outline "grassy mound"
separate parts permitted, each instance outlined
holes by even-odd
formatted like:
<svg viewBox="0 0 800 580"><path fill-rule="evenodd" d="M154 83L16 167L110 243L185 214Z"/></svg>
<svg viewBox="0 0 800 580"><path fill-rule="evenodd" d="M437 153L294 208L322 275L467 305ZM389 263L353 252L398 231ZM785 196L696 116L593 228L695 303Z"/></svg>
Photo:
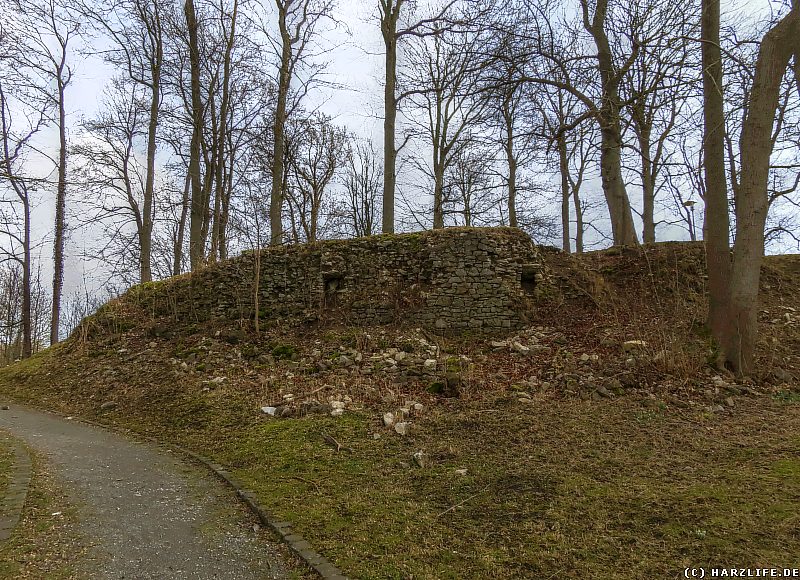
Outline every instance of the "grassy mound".
<svg viewBox="0 0 800 580"><path fill-rule="evenodd" d="M715 374L706 363L714 353L702 325L705 309L702 247L690 244L660 244L639 250L611 251L577 257L548 252L547 264L559 286L531 328L510 337L438 337L412 327L352 328L330 326L271 328L257 335L247 322L214 320L184 325L154 316L141 307L141 288L108 305L64 343L0 372L0 391L21 401L118 425L190 447L231 467L278 517L288 519L317 547L353 578L496 578L519 577L632 578L675 577L687 566L797 566L800 549L800 463L800 396L795 379L800 368L799 258L787 256L769 258L765 266L759 358L764 375L745 382ZM384 424L384 413L393 413L409 425L405 437ZM167 285L150 285L145 292L166 292ZM262 412L264 406L274 407L279 418ZM621 346L630 340L640 341L633 349ZM343 405L343 415L330 414Z"/></svg>

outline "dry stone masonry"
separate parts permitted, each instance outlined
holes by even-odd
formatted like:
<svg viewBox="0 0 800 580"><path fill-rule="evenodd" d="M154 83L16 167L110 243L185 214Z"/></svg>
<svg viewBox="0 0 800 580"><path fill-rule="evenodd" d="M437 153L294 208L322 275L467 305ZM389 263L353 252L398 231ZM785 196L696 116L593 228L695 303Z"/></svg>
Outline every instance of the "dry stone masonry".
<svg viewBox="0 0 800 580"><path fill-rule="evenodd" d="M339 322L354 325L373 325L407 321L441 332L496 331L521 327L528 322L538 297L547 285L538 249L521 230L509 228L455 228L428 232L380 236L262 249L257 257L254 252L167 281L134 287L129 294L155 314L183 320L206 320L211 318L250 319L254 316L256 269L259 273L258 305L259 316L266 323Z"/></svg>

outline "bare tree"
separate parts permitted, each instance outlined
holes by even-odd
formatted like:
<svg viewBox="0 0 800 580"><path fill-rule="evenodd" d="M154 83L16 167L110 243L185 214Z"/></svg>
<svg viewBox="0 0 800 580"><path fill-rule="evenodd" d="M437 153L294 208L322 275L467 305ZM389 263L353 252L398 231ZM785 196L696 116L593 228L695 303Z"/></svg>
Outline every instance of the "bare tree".
<svg viewBox="0 0 800 580"><path fill-rule="evenodd" d="M301 68L314 69L310 53L316 30L323 20L330 19L334 4L334 0L274 0L277 10L279 38L276 44L279 59L277 79L277 100L273 122L273 147L271 173L272 181L270 213L271 245L281 244L283 235L282 214L284 195L285 151L286 145L285 128L292 109L299 103L299 98L295 97L294 107L289 101L292 82ZM303 81L299 93L300 97L310 89L311 82L308 76Z"/></svg>
<svg viewBox="0 0 800 580"><path fill-rule="evenodd" d="M352 234L356 237L369 236L377 233L378 205L378 198L382 182L382 170L376 153L370 141L351 137L349 146L346 156L346 162L342 180L342 184L347 195L345 207L346 220L350 226Z"/></svg>
<svg viewBox="0 0 800 580"><path fill-rule="evenodd" d="M408 0L378 0L379 23L385 47L384 118L384 181L382 201L382 233L393 233L395 224L395 197L397 170L397 157L402 145L398 148L396 142L397 116L400 100L397 94L397 84L398 44L402 39L410 37L422 38L434 36L452 28L458 22L451 12L457 1L451 0L447 1L428 18L414 19L415 3Z"/></svg>
<svg viewBox="0 0 800 580"><path fill-rule="evenodd" d="M146 92L125 78L116 78L108 89L103 110L96 119L83 122L84 136L73 146L73 154L76 160L76 178L86 190L96 195L85 201L92 210L83 217L84 223L104 223L107 238L99 256L114 266L120 272L129 268L128 258L132 258L141 266L141 254L146 247L149 252L152 241L152 227L156 205L147 192L147 167L142 165L137 155L137 145L147 137L149 112ZM139 282L145 281L141 268L137 268Z"/></svg>
<svg viewBox="0 0 800 580"><path fill-rule="evenodd" d="M152 280L151 263L151 252L153 228L154 186L156 169L157 133L162 100L162 78L164 58L164 0L102 0L94 4L83 3L80 10L92 20L101 32L112 41L114 48L104 53L104 57L112 64L123 69L132 83L146 91L148 100L147 117L145 182L142 202L140 248L140 279L145 282Z"/></svg>
<svg viewBox="0 0 800 580"><path fill-rule="evenodd" d="M326 191L345 161L347 139L346 132L341 128L334 125L331 118L321 113L315 113L308 117L294 122L287 140L287 150L288 168L286 195L291 211L302 227L303 239L308 242L316 241L319 233L321 212Z"/></svg>
<svg viewBox="0 0 800 580"><path fill-rule="evenodd" d="M59 318L64 269L65 215L67 184L67 144L66 91L72 80L72 69L68 62L70 46L80 27L61 2L54 0L33 0L29 1L13 0L12 4L18 15L17 23L27 40L24 50L18 53L19 60L18 65L33 72L46 82L38 85L44 92L42 97L52 101L53 118L48 120L57 126L59 141L57 158L53 160L56 167L57 176L53 238L53 250L54 270L52 284L52 317L50 327L50 341L53 345L59 341Z"/></svg>
<svg viewBox="0 0 800 580"><path fill-rule="evenodd" d="M446 173L463 148L472 146L471 140L465 138L480 122L485 121L488 105L487 99L477 96L483 84L480 74L486 67L479 51L482 44L482 34L467 31L445 32L419 38L410 48L408 56L409 72L404 80L402 98L407 96L422 118L412 120L429 146L431 153L430 167L418 164L424 172L429 173L433 183L433 229L444 228L444 179Z"/></svg>
<svg viewBox="0 0 800 580"><path fill-rule="evenodd" d="M795 4L767 30L760 43L744 119L738 143L740 169L737 188L734 192L736 227L736 235L732 253L729 253L728 216L726 188L713 180L724 175L724 148L722 95L720 91L719 5L707 0L703 5L703 49L707 83L704 87L706 165L706 245L709 265L710 297L710 327L721 348L722 362L741 374L753 373L757 329L758 293L765 238L765 226L769 208L770 158L774 147L776 116L780 106L781 86L795 52L796 40L800 31L800 8Z"/></svg>

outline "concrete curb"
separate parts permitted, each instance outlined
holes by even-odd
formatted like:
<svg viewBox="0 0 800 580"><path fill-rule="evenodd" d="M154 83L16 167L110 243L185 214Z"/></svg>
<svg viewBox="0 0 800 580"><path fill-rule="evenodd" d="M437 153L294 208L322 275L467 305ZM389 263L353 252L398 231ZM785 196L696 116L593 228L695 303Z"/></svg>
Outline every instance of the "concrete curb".
<svg viewBox="0 0 800 580"><path fill-rule="evenodd" d="M316 551L301 535L294 532L289 522L280 521L270 515L264 507L259 504L254 493L248 489L224 467L208 458L176 444L162 441L152 437L143 435L122 427L101 423L75 415L69 415L71 421L75 421L147 442L176 451L204 466L235 492L237 496L259 520L264 526L272 530L300 560L325 580L349 580L346 576L328 560ZM64 419L69 416L62 413L44 409L32 407L38 411L48 413ZM0 512L0 542L2 538L2 512Z"/></svg>
<svg viewBox="0 0 800 580"><path fill-rule="evenodd" d="M19 524L25 504L32 476L32 460L29 453L22 443L18 442L15 438L9 438L12 444L14 456L8 487L0 498L0 542L5 542L10 538L15 527Z"/></svg>

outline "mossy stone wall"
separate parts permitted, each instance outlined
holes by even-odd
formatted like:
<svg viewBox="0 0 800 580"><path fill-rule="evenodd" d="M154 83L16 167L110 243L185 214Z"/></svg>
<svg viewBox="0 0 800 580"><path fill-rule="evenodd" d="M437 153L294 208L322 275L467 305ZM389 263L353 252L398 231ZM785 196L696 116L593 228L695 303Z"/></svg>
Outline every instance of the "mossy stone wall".
<svg viewBox="0 0 800 580"><path fill-rule="evenodd" d="M428 232L378 236L263 249L258 257L253 252L159 283L131 289L155 314L170 315L179 320L206 320L210 318L250 319L254 316L256 263L260 262L258 315L263 321L290 324L321 321L335 321L355 325L371 325L405 321L441 331L493 331L520 327L524 324L546 279L538 249L522 231L510 228L455 228Z"/></svg>

